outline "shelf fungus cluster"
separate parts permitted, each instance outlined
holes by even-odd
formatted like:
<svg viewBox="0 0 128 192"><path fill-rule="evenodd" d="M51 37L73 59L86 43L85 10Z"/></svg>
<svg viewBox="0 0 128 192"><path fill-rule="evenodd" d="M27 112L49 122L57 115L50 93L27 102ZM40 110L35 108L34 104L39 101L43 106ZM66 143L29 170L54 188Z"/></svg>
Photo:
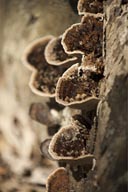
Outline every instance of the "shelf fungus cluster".
<svg viewBox="0 0 128 192"><path fill-rule="evenodd" d="M49 138L42 142L40 149L43 155L47 158L54 161L58 161L58 164L63 165L63 168L61 167L54 171L49 177L47 181L47 192L56 191L64 192L75 191L75 186L72 184L73 178L77 181L87 177L88 171L93 170L95 166L94 155L88 149L87 144L90 138L91 127L88 118L82 117L82 111L91 111L95 111L100 98L100 87L103 77L104 67L102 54L103 38L103 0L79 0L77 8L78 10L78 14L82 17L80 23L74 24L70 27L59 37L47 36L34 41L26 49L23 56L23 62L32 72L29 84L32 91L41 96L54 97L58 105L59 104L70 107L74 110L77 109L81 112L73 117L72 114L72 121L68 125L63 127L61 121L61 116L55 117L53 118L50 110L41 108L41 104L38 105L39 110L36 109L36 105L32 105L30 112L32 118L37 120L41 123L45 124L49 127L56 126L56 131L53 131ZM45 113L49 116L45 118ZM93 119L91 119L91 124L92 126ZM59 114L60 112L55 111Z"/></svg>
<svg viewBox="0 0 128 192"><path fill-rule="evenodd" d="M32 91L36 94L42 96L55 97L55 91L57 82L59 78L68 68L71 65L79 59L74 55L69 56L69 55L65 53L63 48L61 44L60 38L56 38L52 36L46 36L34 41L25 49L22 60L26 67L28 67L32 72L32 74L30 80L29 85ZM66 65L61 65L64 64Z"/></svg>
<svg viewBox="0 0 128 192"><path fill-rule="evenodd" d="M87 146L87 143L90 137L89 132L90 130L80 123L79 124L74 121L69 125L61 128L60 129L52 138L49 138L45 140L41 143L40 149L43 155L44 156L49 159L53 161L57 161L59 165L64 167L65 168L60 167L53 173L48 178L46 186L47 186L48 192L53 191L57 191L58 189L63 192L63 191L67 190L68 192L72 190L74 192L77 185L81 185L82 179L86 179L88 172L93 170L95 166L95 159L93 154L89 153ZM60 173L63 173L64 180L64 182L66 178L66 187L63 182L60 182L61 178L62 177ZM50 187L50 186L52 186L52 191ZM58 175L60 174L59 178L58 179Z"/></svg>

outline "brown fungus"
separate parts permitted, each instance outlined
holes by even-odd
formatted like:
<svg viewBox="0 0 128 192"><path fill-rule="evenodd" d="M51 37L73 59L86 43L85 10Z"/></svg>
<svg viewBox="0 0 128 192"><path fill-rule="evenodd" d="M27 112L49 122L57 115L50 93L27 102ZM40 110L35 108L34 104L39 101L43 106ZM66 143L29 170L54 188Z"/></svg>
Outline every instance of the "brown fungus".
<svg viewBox="0 0 128 192"><path fill-rule="evenodd" d="M99 101L99 97L98 99L99 93L99 79L96 78L97 73L96 70L97 70L95 66L87 66L83 67L78 65L80 64L74 64L63 74L61 78L59 78L56 88L56 101L66 106L71 106L77 108L84 109L85 107L89 110L90 110L94 109L97 105Z"/></svg>
<svg viewBox="0 0 128 192"><path fill-rule="evenodd" d="M54 97L55 95L55 83L54 85L52 81L50 81L49 76L48 76L44 78L43 73L43 71L34 71L31 76L30 78L29 85L30 89L31 87L32 92L40 96Z"/></svg>
<svg viewBox="0 0 128 192"><path fill-rule="evenodd" d="M70 65L74 63L74 61L78 60L77 59L77 55L75 54L71 55L70 53L70 55L65 52L61 43L61 39L63 38L60 37L56 37L58 38L54 38L50 41L49 42L47 46L46 47L44 55L45 53L45 57L48 63L54 65L59 65L67 63Z"/></svg>
<svg viewBox="0 0 128 192"><path fill-rule="evenodd" d="M82 19L81 23L74 24L69 28L67 29L63 35L62 40L62 44L64 48L67 53L81 53L87 55L91 53L94 53L94 56L98 57L102 56L102 52L103 34L103 22L101 17L87 16Z"/></svg>
<svg viewBox="0 0 128 192"><path fill-rule="evenodd" d="M86 13L91 13L95 14L99 13L103 13L103 0L79 0L78 2L78 6L77 7L79 15L84 15Z"/></svg>
<svg viewBox="0 0 128 192"><path fill-rule="evenodd" d="M91 119L90 119L87 117L81 114L76 114L72 116L72 120L75 124L82 125L84 125L89 131L91 129L92 123Z"/></svg>
<svg viewBox="0 0 128 192"><path fill-rule="evenodd" d="M49 36L42 38L33 42L30 46L26 51L24 55L25 55L23 60L26 65L27 66L33 70L33 72L30 79L29 85L32 91L37 94L41 96L45 96L54 97L55 95L56 84L58 80L58 79L68 67L67 65L61 66L53 66L48 64L45 58L44 54L45 48L48 43L52 38L52 36Z"/></svg>
<svg viewBox="0 0 128 192"><path fill-rule="evenodd" d="M69 176L65 168L60 167L60 168L57 169L48 177L46 185L47 192L70 192L70 187Z"/></svg>
<svg viewBox="0 0 128 192"><path fill-rule="evenodd" d="M32 103L29 110L29 114L31 118L32 119L42 124L48 125L52 125L51 124L53 120L53 118L47 105L45 105L41 103Z"/></svg>
<svg viewBox="0 0 128 192"><path fill-rule="evenodd" d="M52 38L53 40L53 36L50 35L42 38L38 38L38 39L31 42L25 50L23 54L22 59L23 64L31 70L39 70L41 69L43 64L46 63L44 56L43 56L45 48L48 43Z"/></svg>
<svg viewBox="0 0 128 192"><path fill-rule="evenodd" d="M54 160L51 155L50 155L48 151L49 145L51 141L51 138L49 138L45 139L42 143L41 141L40 150L41 152L44 157L50 159L50 160Z"/></svg>
<svg viewBox="0 0 128 192"><path fill-rule="evenodd" d="M102 56L100 57L94 57L94 54L93 53L86 56L84 54L82 57L82 61L81 66L83 67L90 66L90 67L94 66L96 69L96 73L102 76L101 79L103 76L104 68L103 57Z"/></svg>
<svg viewBox="0 0 128 192"><path fill-rule="evenodd" d="M53 136L49 146L49 152L50 154L53 158L54 159L69 163L74 164L72 163L78 164L80 163L89 164L91 160L91 164L92 163L93 155L88 153L86 146L87 141L89 138L89 133L86 127L78 126L74 124L69 125L71 126L64 127L62 128Z"/></svg>
<svg viewBox="0 0 128 192"><path fill-rule="evenodd" d="M32 119L38 122L47 126L47 129L48 135L52 136L53 135L59 130L60 126L60 115L56 109L52 108L50 109L48 106L41 103L32 103L29 110L29 114Z"/></svg>

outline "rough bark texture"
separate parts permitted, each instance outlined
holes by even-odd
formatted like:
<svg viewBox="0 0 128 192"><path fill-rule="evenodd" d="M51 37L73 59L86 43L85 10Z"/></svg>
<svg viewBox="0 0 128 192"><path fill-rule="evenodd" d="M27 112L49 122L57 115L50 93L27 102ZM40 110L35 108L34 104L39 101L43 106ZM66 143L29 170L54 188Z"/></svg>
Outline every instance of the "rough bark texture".
<svg viewBox="0 0 128 192"><path fill-rule="evenodd" d="M105 63L105 69L104 76L105 74L105 79L102 85L101 95L102 99L98 107L98 127L97 140L96 144L95 153L97 160L97 166L96 173L92 177L85 185L85 192L91 192L95 191L100 192L104 191L105 192L111 191L114 192L122 192L127 191L127 176L128 172L127 167L127 142L128 130L127 132L128 124L128 105L127 101L128 97L128 3L123 1L117 0L109 1L106 1L104 6L105 14L105 22L104 29L105 33L106 49L104 61Z"/></svg>

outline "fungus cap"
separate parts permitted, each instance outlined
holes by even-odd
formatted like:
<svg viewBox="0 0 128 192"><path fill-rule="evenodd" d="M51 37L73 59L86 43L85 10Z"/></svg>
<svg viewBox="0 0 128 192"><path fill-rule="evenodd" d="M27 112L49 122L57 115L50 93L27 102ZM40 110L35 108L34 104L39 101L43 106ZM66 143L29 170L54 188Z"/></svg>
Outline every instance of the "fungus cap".
<svg viewBox="0 0 128 192"><path fill-rule="evenodd" d="M84 54L82 57L82 61L81 66L84 68L88 66L89 67L95 67L96 71L97 74L101 75L101 80L103 76L104 68L103 57L102 56L98 57L95 57L93 53L86 56ZM100 77L99 78L100 80Z"/></svg>
<svg viewBox="0 0 128 192"><path fill-rule="evenodd" d="M51 138L49 138L45 139L42 143L41 141L40 147L40 150L43 156L51 160L54 160L51 155L50 155L48 151L49 145L51 141Z"/></svg>
<svg viewBox="0 0 128 192"><path fill-rule="evenodd" d="M34 51L40 46L43 48L41 49L45 49L45 47L48 43L48 42L54 37L50 35L48 36L44 36L46 37L39 38L33 41L28 45L24 51L22 58L22 61L23 63L28 69L34 71L32 70L37 70L38 66L36 66L32 63L34 62L31 62L31 57Z"/></svg>
<svg viewBox="0 0 128 192"><path fill-rule="evenodd" d="M56 37L58 38L54 38L50 41L49 42L46 47L45 51L44 55L45 53L45 57L48 63L54 65L61 65L67 63L69 63L69 65L73 64L73 62L77 60L77 55L69 55L66 53L65 52L61 43L61 41L62 37Z"/></svg>
<svg viewBox="0 0 128 192"><path fill-rule="evenodd" d="M68 192L70 191L70 187L69 178L68 174L65 168L61 167L59 167L59 168L54 171L54 172L50 174L47 180L46 186L47 192Z"/></svg>
<svg viewBox="0 0 128 192"><path fill-rule="evenodd" d="M84 16L82 19L81 23L74 24L65 31L62 37L62 44L66 53L71 54L75 53L79 54L78 53L87 55L94 52L94 54L95 56L98 52L98 55L102 55L102 51L103 35L103 22L101 18L101 17L88 16Z"/></svg>
<svg viewBox="0 0 128 192"><path fill-rule="evenodd" d="M39 87L38 78L39 74L38 71L34 71L31 76L30 78L29 85L30 88L32 92L40 96L49 97L55 97L55 93L50 93L47 87L44 88L46 89L42 91L42 89L41 91Z"/></svg>
<svg viewBox="0 0 128 192"><path fill-rule="evenodd" d="M95 66L91 66L79 67L79 63L72 65L70 68L63 73L62 77L60 77L57 83L56 89L56 93L55 97L57 102L62 104L66 106L70 106L76 108L84 109L86 107L91 110L92 109L97 105L99 101L98 94L99 91L98 82L95 82L94 78L93 80L93 74L96 74L96 68Z"/></svg>
<svg viewBox="0 0 128 192"><path fill-rule="evenodd" d="M49 152L53 159L63 161L65 162L78 164L81 163L90 163L92 160L94 156L93 155L88 153L86 149L86 144L88 137L89 139L89 134L88 130L84 127L80 127L74 124L71 125L66 127L61 128L54 136L53 136L49 146Z"/></svg>
<svg viewBox="0 0 128 192"><path fill-rule="evenodd" d="M32 103L29 109L29 114L31 118L32 119L39 122L39 123L47 125L50 125L53 120L52 115L51 115L49 107L47 105L37 102L39 103Z"/></svg>
<svg viewBox="0 0 128 192"><path fill-rule="evenodd" d="M97 14L98 13L103 13L103 0L79 0L78 3L77 7L79 15L83 15L87 13Z"/></svg>

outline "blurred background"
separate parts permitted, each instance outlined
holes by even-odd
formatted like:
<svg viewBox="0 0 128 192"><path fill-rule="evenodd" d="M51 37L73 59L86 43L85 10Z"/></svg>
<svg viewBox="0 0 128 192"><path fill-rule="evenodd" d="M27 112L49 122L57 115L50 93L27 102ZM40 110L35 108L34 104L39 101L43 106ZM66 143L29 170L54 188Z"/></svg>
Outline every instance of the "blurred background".
<svg viewBox="0 0 128 192"><path fill-rule="evenodd" d="M41 142L47 137L48 133L45 125L40 124L32 120L29 116L29 108L32 103L40 102L45 105L49 100L49 98L44 98L33 94L29 88L28 84L31 73L22 63L21 60L22 55L25 48L30 42L40 37L51 34L51 35L58 36L62 34L65 30L68 27L72 24L78 22L80 19L77 14L76 7L77 1L61 0L18 0L1 0L0 3L0 192L8 191L12 192L21 191L44 191L42 189L45 185L46 179L50 172L56 168L57 164L45 159L41 155L39 147Z"/></svg>

